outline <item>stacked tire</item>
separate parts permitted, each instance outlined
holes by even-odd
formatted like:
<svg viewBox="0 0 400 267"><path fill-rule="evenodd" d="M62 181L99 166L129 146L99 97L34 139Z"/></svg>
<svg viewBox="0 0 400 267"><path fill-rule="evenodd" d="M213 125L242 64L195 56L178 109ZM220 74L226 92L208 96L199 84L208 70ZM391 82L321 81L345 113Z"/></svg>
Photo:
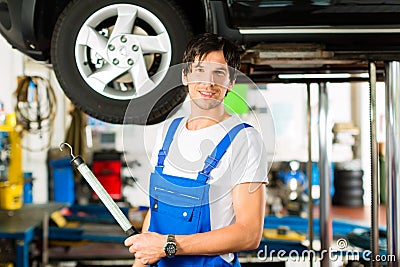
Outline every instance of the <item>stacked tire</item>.
<svg viewBox="0 0 400 267"><path fill-rule="evenodd" d="M362 177L363 177L363 170L345 170L335 169L334 181L334 185L335 191L332 201L333 205L341 206L354 207L359 207L363 206L363 194L364 194Z"/></svg>

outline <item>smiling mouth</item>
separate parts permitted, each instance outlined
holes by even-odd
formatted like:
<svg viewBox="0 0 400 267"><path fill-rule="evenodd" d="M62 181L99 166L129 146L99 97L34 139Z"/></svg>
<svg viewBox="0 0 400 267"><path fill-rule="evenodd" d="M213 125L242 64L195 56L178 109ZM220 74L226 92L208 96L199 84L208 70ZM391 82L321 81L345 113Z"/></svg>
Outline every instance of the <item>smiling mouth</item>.
<svg viewBox="0 0 400 267"><path fill-rule="evenodd" d="M208 98L212 98L215 94L214 92L206 91L199 91L200 95L203 97Z"/></svg>

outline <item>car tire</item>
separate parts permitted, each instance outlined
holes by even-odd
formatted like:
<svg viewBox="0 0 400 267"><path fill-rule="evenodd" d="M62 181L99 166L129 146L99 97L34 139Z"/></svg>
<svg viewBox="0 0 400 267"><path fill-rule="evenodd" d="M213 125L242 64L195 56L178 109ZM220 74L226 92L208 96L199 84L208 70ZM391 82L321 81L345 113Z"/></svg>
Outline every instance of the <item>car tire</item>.
<svg viewBox="0 0 400 267"><path fill-rule="evenodd" d="M93 117L107 122L119 124L125 123L132 124L154 124L163 121L186 98L187 89L181 85L166 90L163 84L168 77L168 67L181 62L185 46L192 34L188 21L181 9L170 1L162 0L78 0L70 3L60 15L53 32L52 42L51 59L56 76L62 89L76 107ZM116 45L125 45L122 38L127 39L127 45L123 47L125 52L111 52L120 48ZM129 116L125 113L129 105ZM151 47L156 42L156 48ZM115 50L110 51L113 45Z"/></svg>
<svg viewBox="0 0 400 267"><path fill-rule="evenodd" d="M356 178L342 179L335 179L334 181L334 185L335 189L338 188L344 188L342 189L351 188L362 188L363 186L363 182L362 178L358 177L354 177Z"/></svg>
<svg viewBox="0 0 400 267"><path fill-rule="evenodd" d="M340 198L347 199L345 198L352 197L360 197L362 198L364 194L364 190L361 188L356 188L338 189L337 191L335 187L335 193L334 195Z"/></svg>

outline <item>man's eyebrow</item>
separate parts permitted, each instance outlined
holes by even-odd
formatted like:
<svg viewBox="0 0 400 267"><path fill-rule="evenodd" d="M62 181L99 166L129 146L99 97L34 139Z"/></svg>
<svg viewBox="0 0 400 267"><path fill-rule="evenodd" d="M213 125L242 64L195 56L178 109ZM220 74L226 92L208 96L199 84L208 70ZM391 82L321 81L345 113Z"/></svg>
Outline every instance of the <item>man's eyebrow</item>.
<svg viewBox="0 0 400 267"><path fill-rule="evenodd" d="M217 66L216 70L220 70L227 71L228 69L226 67L222 66L218 67Z"/></svg>
<svg viewBox="0 0 400 267"><path fill-rule="evenodd" d="M199 61L200 62L195 62L195 63L194 67L197 68L206 68L211 66L212 67L215 65L213 64L207 64L207 62L203 62ZM215 70L219 70L228 71L228 68L225 66L221 64L217 64L220 65L212 69L215 71Z"/></svg>

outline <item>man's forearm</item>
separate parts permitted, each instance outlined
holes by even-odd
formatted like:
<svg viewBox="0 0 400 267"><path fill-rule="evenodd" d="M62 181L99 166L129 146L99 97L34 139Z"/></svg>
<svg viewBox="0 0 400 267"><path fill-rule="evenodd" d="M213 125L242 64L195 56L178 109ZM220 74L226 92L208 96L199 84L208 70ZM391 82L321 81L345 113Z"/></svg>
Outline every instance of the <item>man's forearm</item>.
<svg viewBox="0 0 400 267"><path fill-rule="evenodd" d="M142 226L142 232L148 231L148 230L150 223L150 210L146 213Z"/></svg>
<svg viewBox="0 0 400 267"><path fill-rule="evenodd" d="M241 184L233 188L232 192L233 198L233 204L236 216L236 222L231 225L205 233L190 235L177 236L176 239L178 246L178 254L184 255L220 255L233 252L256 249L259 245L262 236L265 211L265 186L262 184Z"/></svg>
<svg viewBox="0 0 400 267"><path fill-rule="evenodd" d="M176 236L176 241L178 248L177 255L221 255L232 252L256 249L259 245L262 234L262 226L257 229L254 227L251 228L245 225L234 224L229 226L208 232L190 235L180 235Z"/></svg>

